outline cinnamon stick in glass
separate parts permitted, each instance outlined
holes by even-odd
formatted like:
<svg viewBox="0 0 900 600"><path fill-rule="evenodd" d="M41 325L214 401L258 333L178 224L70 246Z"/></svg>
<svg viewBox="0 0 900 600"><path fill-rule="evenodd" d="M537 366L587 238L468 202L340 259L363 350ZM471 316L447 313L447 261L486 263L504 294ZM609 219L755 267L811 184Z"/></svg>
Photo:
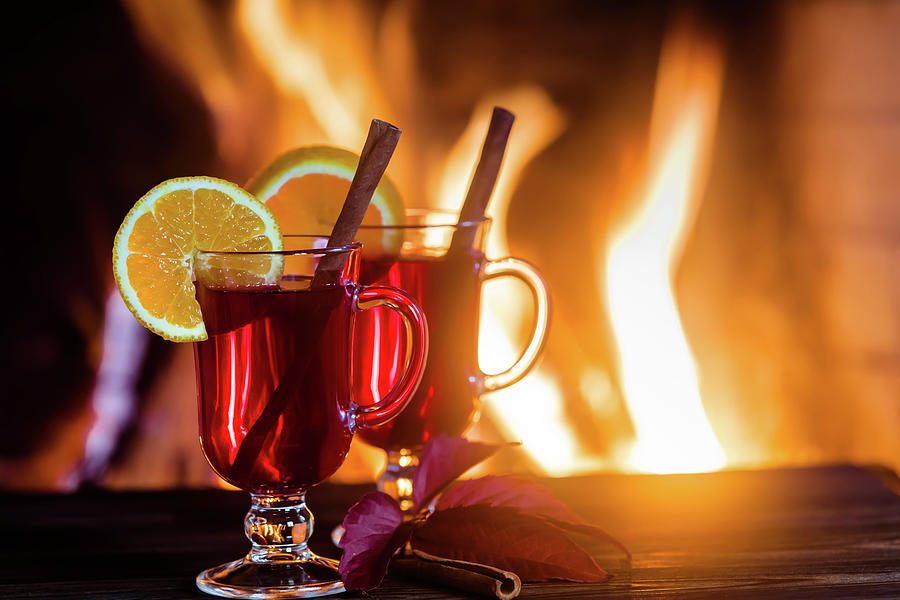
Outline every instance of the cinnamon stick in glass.
<svg viewBox="0 0 900 600"><path fill-rule="evenodd" d="M482 148L481 154L459 215L458 224L477 221L484 217L498 177L515 117L512 113L500 107L494 107L488 130ZM474 246L476 227L460 227L455 231L447 254L466 252Z"/></svg>
<svg viewBox="0 0 900 600"><path fill-rule="evenodd" d="M327 243L327 247L338 247L352 243L376 188L387 167L402 131L389 123L374 118L371 124L354 177L341 211ZM232 479L242 480L250 473L266 439L291 398L291 392L305 375L313 357L306 352L297 356L270 398L265 407L240 444L231 468ZM319 287L338 280L347 258L346 252L325 255L320 261L310 287ZM320 330L307 332L311 336L321 336L326 323L324 319L319 323ZM316 344L306 344L303 348L312 349Z"/></svg>
<svg viewBox="0 0 900 600"><path fill-rule="evenodd" d="M402 131L392 124L374 118L360 156L360 160L341 211L330 235L327 247L339 247L353 242L372 197L389 163ZM346 254L331 254L323 257L316 270L312 286L317 287L335 280L342 270L346 259Z"/></svg>

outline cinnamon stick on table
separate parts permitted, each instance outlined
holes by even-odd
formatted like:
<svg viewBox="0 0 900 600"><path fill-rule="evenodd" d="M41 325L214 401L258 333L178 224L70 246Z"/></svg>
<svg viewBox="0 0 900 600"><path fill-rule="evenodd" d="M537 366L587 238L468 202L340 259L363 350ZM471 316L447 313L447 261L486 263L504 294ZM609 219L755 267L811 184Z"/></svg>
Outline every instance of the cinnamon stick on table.
<svg viewBox="0 0 900 600"><path fill-rule="evenodd" d="M514 573L487 565L438 557L413 549L413 556L394 559L391 563L391 572L399 576L417 580L426 583L441 585L485 597L501 600L511 600L519 595L521 588L520 578Z"/></svg>
<svg viewBox="0 0 900 600"><path fill-rule="evenodd" d="M360 225L376 188L388 165L401 133L400 129L386 122L374 119L371 124L354 177L341 211L327 243L327 247L338 247L352 242ZM293 396L292 392L306 375L312 360L312 351L317 344L302 344L303 352L298 354L270 397L265 407L240 444L231 468L232 479L242 480L251 472L266 439ZM319 261L310 287L320 287L337 281L347 258L346 251L326 255ZM322 336L327 321L324 316L314 322L307 333L311 336Z"/></svg>
<svg viewBox="0 0 900 600"><path fill-rule="evenodd" d="M511 130L515 117L512 113L500 107L494 107L488 130L483 145L481 154L478 162L458 219L459 224L476 221L483 219L489 203L499 174ZM448 253L452 253L469 250L474 246L477 227L460 227L454 233Z"/></svg>

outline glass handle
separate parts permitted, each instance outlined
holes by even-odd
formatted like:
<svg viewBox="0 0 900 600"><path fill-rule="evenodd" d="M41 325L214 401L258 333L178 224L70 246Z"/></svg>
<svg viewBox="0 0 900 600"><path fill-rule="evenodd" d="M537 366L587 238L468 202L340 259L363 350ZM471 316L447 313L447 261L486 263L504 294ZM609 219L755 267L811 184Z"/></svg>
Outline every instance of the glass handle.
<svg viewBox="0 0 900 600"><path fill-rule="evenodd" d="M517 278L526 284L532 292L535 303L535 329L530 341L517 361L503 372L483 375L483 388L485 392L495 391L509 386L520 380L531 370L545 345L549 329L551 302L548 286L536 268L524 261L510 257L487 262L482 272L482 281L508 276Z"/></svg>
<svg viewBox="0 0 900 600"><path fill-rule="evenodd" d="M373 404L357 407L357 426L363 428L375 427L393 419L404 409L415 392L422 378L428 351L429 335L425 316L415 301L399 289L387 286L366 286L357 295L355 308L360 311L382 306L393 310L400 314L407 326L408 336L411 342L411 349L405 371L393 388L384 398Z"/></svg>

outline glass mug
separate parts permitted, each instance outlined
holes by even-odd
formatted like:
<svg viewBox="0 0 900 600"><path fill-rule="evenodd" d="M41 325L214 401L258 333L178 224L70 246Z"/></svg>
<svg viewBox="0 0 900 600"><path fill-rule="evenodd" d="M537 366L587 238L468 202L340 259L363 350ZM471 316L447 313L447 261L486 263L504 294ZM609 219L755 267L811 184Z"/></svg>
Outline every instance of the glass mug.
<svg viewBox="0 0 900 600"><path fill-rule="evenodd" d="M379 489L395 497L404 511L412 507L412 473L418 462L418 454L425 442L438 434L463 435L480 409L480 395L510 386L528 373L540 355L547 337L550 309L549 290L539 273L529 264L514 258L486 260L484 248L491 220L487 218L458 225L456 213L433 210L408 210L404 226L362 226L356 238L363 243L360 281L366 284L385 284L400 288L416 300L428 318L430 340L429 357L421 384L407 407L395 420L360 432L360 439L387 452L387 468L378 481ZM497 374L483 374L478 365L478 337L482 282L506 276L518 278L532 290L536 305L536 321L533 335L519 359L505 371ZM355 326L360 349L353 357L353 382L355 397L364 403L380 402L391 389L410 350L398 316L378 309L361 315ZM401 248L399 255L385 256L377 248ZM450 250L454 237L468 241Z"/></svg>
<svg viewBox="0 0 900 600"><path fill-rule="evenodd" d="M196 579L199 589L218 596L248 598L308 597L343 592L336 561L315 555L306 547L313 528L313 518L305 503L305 491L333 474L344 461L355 431L382 425L397 415L408 402L423 373L429 338L422 311L406 294L392 287L357 285L360 243L325 249L326 238L311 236L285 236L286 247L297 248L278 252L198 252L195 259L196 292L210 338L194 345L198 387L200 440L206 459L222 480L251 493L251 507L244 521L244 530L252 549L244 558L203 571ZM397 317L410 352L395 385L376 403L359 406L350 387L351 359L358 350L352 340L354 320L366 309L377 306ZM321 258L342 255L343 269L322 286L311 283Z"/></svg>

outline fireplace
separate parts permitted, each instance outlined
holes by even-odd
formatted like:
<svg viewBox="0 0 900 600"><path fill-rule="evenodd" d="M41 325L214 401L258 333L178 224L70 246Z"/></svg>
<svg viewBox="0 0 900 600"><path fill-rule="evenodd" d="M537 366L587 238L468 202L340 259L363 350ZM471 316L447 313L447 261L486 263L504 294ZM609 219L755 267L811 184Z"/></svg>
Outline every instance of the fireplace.
<svg viewBox="0 0 900 600"><path fill-rule="evenodd" d="M488 255L514 254L532 262L545 274L554 298L553 324L544 359L534 372L507 391L488 396L472 437L523 442L492 466L553 476L602 471L685 472L838 462L877 463L900 468L900 350L894 265L897 177L892 160L900 148L900 80L894 71L900 6L872 1L827 0L805 3L495 2L418 3L397 1L295 3L247 0L224 4L128 1L105 8L123 35L109 41L108 52L130 47L141 74L127 84L147 87L167 120L168 145L144 129L139 135L183 159L140 163L125 155L117 172L137 172L145 184L198 169L241 183L287 148L315 142L359 148L371 117L387 118L405 130L389 172L410 206L459 209L492 106L503 105L518 116L490 212L495 221ZM68 408L77 417L53 429L53 458L34 453L9 459L10 474L40 464L32 483L40 488L87 480L112 487L194 485L212 482L196 446L192 360L189 349L153 343L137 362L146 375L136 396L112 393L100 403L93 377ZM500 370L515 358L528 328L530 299L523 290L489 283L483 308L481 355L485 370ZM115 308L93 298L96 317L84 335L96 372L120 353L102 347L103 323L114 322ZM368 480L379 468L380 455L357 443L338 480ZM110 246L114 229L98 227L97 254ZM72 456L86 454L91 467L72 478ZM132 348L146 343L141 331L118 342Z"/></svg>

